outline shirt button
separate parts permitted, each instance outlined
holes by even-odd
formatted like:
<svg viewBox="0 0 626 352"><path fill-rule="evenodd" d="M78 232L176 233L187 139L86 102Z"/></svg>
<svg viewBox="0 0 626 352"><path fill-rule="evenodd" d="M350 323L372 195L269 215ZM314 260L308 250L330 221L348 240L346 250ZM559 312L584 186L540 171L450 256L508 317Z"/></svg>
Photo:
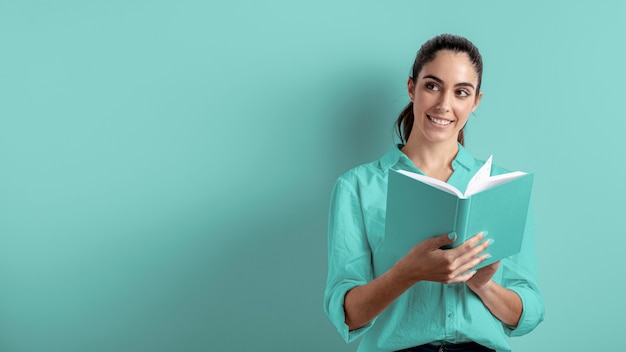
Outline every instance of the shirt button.
<svg viewBox="0 0 626 352"><path fill-rule="evenodd" d="M454 317L454 313L450 312L449 312L447 316L449 317L447 318L453 318Z"/></svg>

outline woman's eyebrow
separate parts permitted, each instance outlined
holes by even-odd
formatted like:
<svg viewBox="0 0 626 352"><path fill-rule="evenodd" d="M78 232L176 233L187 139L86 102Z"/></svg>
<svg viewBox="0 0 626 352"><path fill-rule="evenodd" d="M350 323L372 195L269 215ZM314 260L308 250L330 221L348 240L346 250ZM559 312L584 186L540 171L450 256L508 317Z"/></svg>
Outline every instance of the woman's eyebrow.
<svg viewBox="0 0 626 352"><path fill-rule="evenodd" d="M424 79L428 78L432 79L441 84L445 83L444 82L443 80L433 75L427 75L422 78ZM454 85L457 86L467 86L473 88L471 89L475 89L474 85L472 83L466 82L461 82Z"/></svg>

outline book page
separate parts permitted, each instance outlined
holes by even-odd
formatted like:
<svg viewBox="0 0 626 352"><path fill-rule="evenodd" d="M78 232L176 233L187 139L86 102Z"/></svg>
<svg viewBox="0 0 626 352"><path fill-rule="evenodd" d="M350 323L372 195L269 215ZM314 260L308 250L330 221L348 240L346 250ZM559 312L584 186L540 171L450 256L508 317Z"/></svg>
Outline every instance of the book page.
<svg viewBox="0 0 626 352"><path fill-rule="evenodd" d="M447 183L431 177L417 173L404 170L393 170L397 172L431 186L457 196L462 199L468 198L473 195L483 191L519 177L526 174L526 173L518 171L499 175L491 176L492 160L492 156L490 156L483 166L482 166L470 180L466 189L465 193L463 193L455 187Z"/></svg>
<svg viewBox="0 0 626 352"><path fill-rule="evenodd" d="M434 178L417 173L412 172L404 170L393 170L404 175L412 178L429 185L457 196L460 198L464 198L463 193L453 186L449 184Z"/></svg>
<svg viewBox="0 0 626 352"><path fill-rule="evenodd" d="M515 171L517 172L513 172L492 176L487 179L475 184L471 190L468 188L466 192L466 196L468 197L472 195L483 191L514 179L519 177L525 175L526 173L519 171Z"/></svg>
<svg viewBox="0 0 626 352"><path fill-rule="evenodd" d="M480 191L474 191L478 186L489 179L491 175L492 161L492 156L491 154L484 164L470 180L466 188L465 195L467 197Z"/></svg>

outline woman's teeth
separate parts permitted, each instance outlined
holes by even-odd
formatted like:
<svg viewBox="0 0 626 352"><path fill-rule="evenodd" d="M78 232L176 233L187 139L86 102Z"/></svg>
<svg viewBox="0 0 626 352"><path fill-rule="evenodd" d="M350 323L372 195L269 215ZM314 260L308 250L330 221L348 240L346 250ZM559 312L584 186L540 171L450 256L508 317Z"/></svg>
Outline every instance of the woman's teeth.
<svg viewBox="0 0 626 352"><path fill-rule="evenodd" d="M451 122L451 121L443 119L436 118L429 115L427 115L428 119L436 124L443 126L446 126L450 124Z"/></svg>

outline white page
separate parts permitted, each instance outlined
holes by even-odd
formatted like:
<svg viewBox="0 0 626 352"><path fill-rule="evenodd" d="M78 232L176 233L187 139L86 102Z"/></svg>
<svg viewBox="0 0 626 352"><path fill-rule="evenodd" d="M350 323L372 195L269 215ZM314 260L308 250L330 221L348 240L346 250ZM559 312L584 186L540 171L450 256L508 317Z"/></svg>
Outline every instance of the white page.
<svg viewBox="0 0 626 352"><path fill-rule="evenodd" d="M474 194L476 194L485 190L491 188L519 177L525 175L526 173L519 171L514 172L492 176L491 175L488 179L474 185L470 192L469 187L466 193L467 198L468 197Z"/></svg>
<svg viewBox="0 0 626 352"><path fill-rule="evenodd" d="M454 194L460 198L464 198L463 193L453 186L437 179L431 177L416 173L404 170L393 170L395 171L417 180L421 182L432 186L445 191L451 194Z"/></svg>
<svg viewBox="0 0 626 352"><path fill-rule="evenodd" d="M489 179L491 175L492 161L492 154L484 164L470 180L468 183L464 196L468 197L473 194L477 193L479 192L474 190L481 184Z"/></svg>
<svg viewBox="0 0 626 352"><path fill-rule="evenodd" d="M455 195L462 199L465 199L473 195L526 174L526 173L518 171L499 175L491 176L492 161L492 157L491 155L485 163L469 181L465 194L464 194L455 187L447 183L431 177L417 173L404 170L393 170L395 171L434 187Z"/></svg>

